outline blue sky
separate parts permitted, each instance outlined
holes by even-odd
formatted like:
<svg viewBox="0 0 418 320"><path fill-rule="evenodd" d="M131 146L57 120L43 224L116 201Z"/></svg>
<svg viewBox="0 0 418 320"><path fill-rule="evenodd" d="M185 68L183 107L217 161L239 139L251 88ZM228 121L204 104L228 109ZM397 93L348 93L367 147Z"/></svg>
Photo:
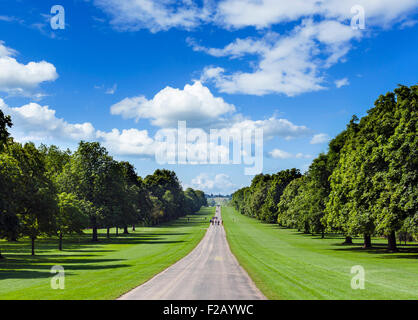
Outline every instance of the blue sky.
<svg viewBox="0 0 418 320"><path fill-rule="evenodd" d="M0 2L0 108L11 114L15 125L11 133L20 141L54 144L75 149L79 140L101 141L116 159L132 161L141 177L161 166L154 160L155 134L158 130L174 128L177 121L186 120L189 128L199 128L207 133L212 127L232 130L240 128L262 128L264 132L264 153L263 172L270 173L294 167L306 170L314 157L327 149L327 140L342 131L353 114L363 116L379 95L392 90L399 84L412 85L417 83L418 65L418 3L412 0L382 1L365 0L281 1L264 0L182 1L117 0L9 1ZM163 165L175 171L184 185L202 189L209 193L228 193L250 182L252 176L244 175L244 165L187 165ZM61 4L65 10L65 30L53 30L50 25L51 6ZM365 29L352 28L351 20L359 11L352 13L351 8L357 3L364 9Z"/></svg>

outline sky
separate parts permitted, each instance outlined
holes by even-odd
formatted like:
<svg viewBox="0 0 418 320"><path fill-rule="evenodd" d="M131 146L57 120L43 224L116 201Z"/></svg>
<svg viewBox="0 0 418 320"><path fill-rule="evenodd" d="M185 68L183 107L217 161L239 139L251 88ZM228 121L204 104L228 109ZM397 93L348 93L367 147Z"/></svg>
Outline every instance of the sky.
<svg viewBox="0 0 418 320"><path fill-rule="evenodd" d="M258 172L271 173L295 167L304 172L319 153L326 152L329 140L343 130L353 115L364 116L379 96L393 90L399 85L417 85L418 63L418 1L414 0L239 0L154 0L66 0L56 1L2 0L0 4L0 109L12 116L13 126L11 133L17 141L51 144L75 150L79 141L100 141L115 159L131 161L140 176L151 174L158 168L174 170L184 186L203 190L208 193L228 194L250 183L254 173L246 174L245 151L241 151L238 163L179 162L180 153L173 149L175 162L163 163L154 157L163 144L158 134L177 132L179 121L185 121L189 133L193 128L199 137L214 130L223 130L224 135L262 130L262 165ZM189 148L203 156L210 145L190 138ZM220 154L232 158L232 149L218 147ZM257 155L254 137L250 142L250 155ZM59 10L51 10L57 4Z"/></svg>

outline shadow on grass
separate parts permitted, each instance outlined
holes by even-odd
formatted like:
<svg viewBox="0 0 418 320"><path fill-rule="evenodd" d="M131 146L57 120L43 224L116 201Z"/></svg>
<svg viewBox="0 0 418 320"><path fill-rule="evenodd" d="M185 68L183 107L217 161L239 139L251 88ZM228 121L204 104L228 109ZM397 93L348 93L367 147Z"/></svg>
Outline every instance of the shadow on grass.
<svg viewBox="0 0 418 320"><path fill-rule="evenodd" d="M305 233L294 229L286 228L276 225L271 225L271 229L286 230L292 234L299 237L309 238L313 240L325 240L329 239L334 240L341 240L337 243L328 244L332 246L329 250L349 252L364 252L370 254L375 254L380 255L379 258L386 259L418 259L418 243L411 243L403 244L398 242L398 252L392 252L387 250L387 243L377 242L372 242L372 248L363 248L363 237L352 237L353 244L344 244L345 236L337 233L326 233L323 239L320 234L315 234ZM270 224L264 224L267 226Z"/></svg>
<svg viewBox="0 0 418 320"><path fill-rule="evenodd" d="M77 273L75 272L68 272L68 270L76 271L79 270L104 270L129 267L129 264L114 264L125 260L121 259L95 259L77 258L80 256L66 256L69 257L75 257L73 258L63 258L65 257L56 258L56 255L41 255L28 258L26 255L15 255L0 261L0 279L27 279L46 278L51 277L50 268L55 265L59 265L63 266L67 275L72 275Z"/></svg>
<svg viewBox="0 0 418 320"><path fill-rule="evenodd" d="M99 258L107 253L119 250L114 247L107 249L105 245L133 245L142 244L146 245L163 244L174 244L186 242L182 240L176 240L176 236L183 236L189 234L188 232L172 232L161 230L164 232L143 232L143 230L131 231L127 234L119 233L118 237L112 232L110 238L106 238L106 230L101 229L99 232L99 242L91 242L91 231L78 235L72 235L64 237L63 246L63 251L58 251L58 238L45 238L37 239L35 245L36 256L31 256L31 242L27 239L23 239L17 242L12 242L0 241L1 252L7 259L0 259L0 279L26 279L47 278L51 277L50 268L55 265L60 265L64 266L67 275L76 274L77 270L104 270L128 267L131 265L123 263L124 259L111 259ZM201 223L203 227L205 220L208 224L209 219L202 218L208 213L202 213L191 216L180 218L180 219L152 227L152 228L177 227L191 227ZM139 225L137 229L143 229Z"/></svg>
<svg viewBox="0 0 418 320"><path fill-rule="evenodd" d="M108 238L104 237L100 238L98 242L92 242L89 234L84 234L79 236L75 242L73 238L64 238L63 245L63 253L73 252L88 253L103 253L116 251L116 249L103 249L102 246L109 245L122 245L129 244L133 245L140 244L156 244L179 243L184 241L172 240L167 240L167 236L184 235L188 233L174 233L142 233L122 234L117 237L116 236ZM11 254L27 254L29 257L31 252L31 245L28 240L17 242L4 242L0 243L0 247L4 255ZM38 239L35 244L35 250L37 255L42 255L58 248L58 239ZM59 257L62 254L56 253Z"/></svg>
<svg viewBox="0 0 418 320"><path fill-rule="evenodd" d="M414 244L398 245L398 251L396 252L388 251L387 244L383 243L372 243L372 248L363 248L363 243L354 243L351 245L335 244L338 248L331 249L336 251L351 252L364 252L370 254L375 254L380 255L379 258L386 259L418 259L418 245Z"/></svg>

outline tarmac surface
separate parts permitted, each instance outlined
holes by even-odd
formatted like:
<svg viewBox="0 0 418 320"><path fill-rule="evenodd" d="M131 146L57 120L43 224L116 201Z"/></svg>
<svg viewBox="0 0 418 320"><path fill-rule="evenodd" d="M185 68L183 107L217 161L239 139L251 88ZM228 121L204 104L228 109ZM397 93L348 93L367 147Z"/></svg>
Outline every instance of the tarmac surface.
<svg viewBox="0 0 418 320"><path fill-rule="evenodd" d="M121 296L118 300L253 300L266 299L263 295L257 288L231 252L227 242L224 228L222 224L210 224L210 225L204 237L195 249L185 257L179 261L140 286ZM221 221L221 207L216 207L215 221Z"/></svg>

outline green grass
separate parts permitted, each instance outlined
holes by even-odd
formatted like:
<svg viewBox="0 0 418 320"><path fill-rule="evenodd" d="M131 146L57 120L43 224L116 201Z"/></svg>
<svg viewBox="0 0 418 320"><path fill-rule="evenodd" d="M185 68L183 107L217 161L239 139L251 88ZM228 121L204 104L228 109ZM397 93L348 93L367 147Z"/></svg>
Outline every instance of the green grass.
<svg viewBox="0 0 418 320"><path fill-rule="evenodd" d="M400 247L400 253L387 253L386 248L387 242L383 239L373 239L374 248L368 249L361 249L362 239L354 239L354 245L342 245L343 237L339 235L329 235L323 240L319 236L305 235L294 230L280 228L276 225L265 224L237 213L234 209L223 207L222 214L227 233L227 238L232 251L261 291L270 299L418 299L418 243L411 243ZM359 264L365 268L365 290L351 290L351 280L354 275L350 273L351 267Z"/></svg>
<svg viewBox="0 0 418 320"><path fill-rule="evenodd" d="M111 241L105 239L105 230L100 230L100 243L91 243L89 234L64 239L64 252L57 251L58 243L56 239L43 239L36 241L36 257L31 256L30 241L23 240L16 243L1 241L0 246L6 259L0 261L0 299L114 299L146 281L186 255L200 242L208 226L209 216L213 215L214 208L203 208L198 214L185 217L158 227L137 228L135 232L115 238L113 228ZM51 290L51 277L50 268L55 265L62 265L65 269L65 290Z"/></svg>

